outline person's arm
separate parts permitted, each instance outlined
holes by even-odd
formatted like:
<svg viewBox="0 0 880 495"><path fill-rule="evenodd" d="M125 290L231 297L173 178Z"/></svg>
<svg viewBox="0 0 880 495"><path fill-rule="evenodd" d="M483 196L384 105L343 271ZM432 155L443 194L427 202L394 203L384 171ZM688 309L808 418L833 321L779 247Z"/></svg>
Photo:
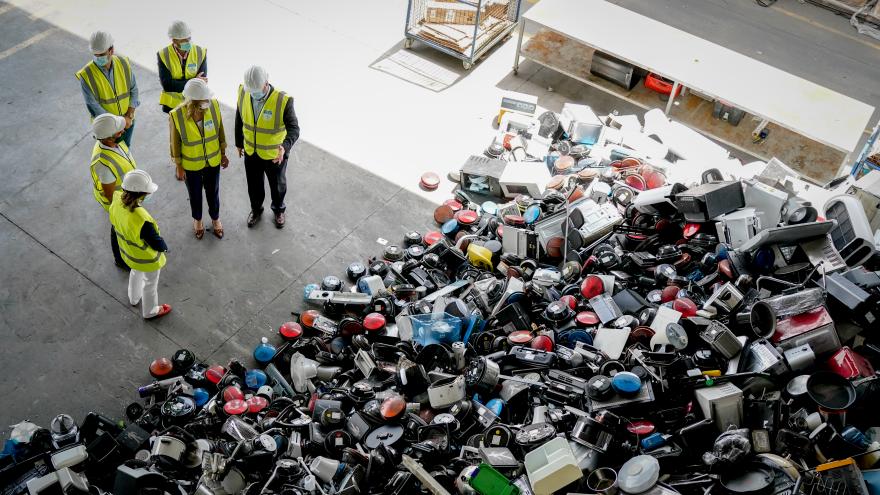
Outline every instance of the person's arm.
<svg viewBox="0 0 880 495"><path fill-rule="evenodd" d="M110 202L112 202L114 193L116 188L116 182L110 183L101 183L103 193L106 199Z"/></svg>
<svg viewBox="0 0 880 495"><path fill-rule="evenodd" d="M158 70L160 81L163 91L168 92L180 92L175 90L173 84L173 80L170 72L163 62L160 55L158 53L157 56Z"/></svg>
<svg viewBox="0 0 880 495"><path fill-rule="evenodd" d="M229 164L229 160L226 154L227 142L225 134L225 128L223 122L222 113L217 116L218 121L217 126L218 126L217 130L218 134L220 151L221 155L221 167L226 168Z"/></svg>
<svg viewBox="0 0 880 495"><path fill-rule="evenodd" d="M136 108L140 105L139 98L139 92L133 66L131 66L130 60L129 63L132 69L131 74L131 84L129 88L130 94L130 100L129 105L130 109Z"/></svg>
<svg viewBox="0 0 880 495"><path fill-rule="evenodd" d="M286 106L283 119L286 130L286 136L282 144L285 150L285 158L289 155L291 148L298 139L300 134L300 129L296 115L293 106L293 101L291 98Z"/></svg>
<svg viewBox="0 0 880 495"><path fill-rule="evenodd" d="M154 225L150 222L145 222L140 233L141 239L149 246L159 252L167 252L168 248L167 244L154 227Z"/></svg>
<svg viewBox="0 0 880 495"><path fill-rule="evenodd" d="M131 79L129 86L129 106L123 116L126 118L126 129L130 128L133 123L135 113L135 109L139 106L139 93L137 85L136 77L134 73L134 68L131 63L130 59L126 58L125 61L128 65Z"/></svg>
<svg viewBox="0 0 880 495"><path fill-rule="evenodd" d="M100 181L103 194L107 200L112 202L113 197L116 187L116 177L108 167L102 163L98 162L94 164L94 169L99 181Z"/></svg>
<svg viewBox="0 0 880 495"><path fill-rule="evenodd" d="M179 79L174 79L172 76L170 71L162 61L161 56L157 53L157 58L159 74L162 87L165 92L182 93L183 90L187 81L185 78ZM172 56L177 56L176 52L172 51Z"/></svg>
<svg viewBox="0 0 880 495"><path fill-rule="evenodd" d="M101 114L108 113L100 105L87 84L84 79L80 79L81 83L82 94L87 108L92 118L96 117Z"/></svg>
<svg viewBox="0 0 880 495"><path fill-rule="evenodd" d="M240 112L240 108L236 107L236 111L235 126L234 130L235 138L235 146L238 148L244 148L243 128L243 124ZM243 102L246 104L249 102ZM247 99L247 96L244 98Z"/></svg>
<svg viewBox="0 0 880 495"><path fill-rule="evenodd" d="M181 140L180 135L175 125L171 114L168 115L170 142L170 151L171 157L176 166L175 175L178 180L183 180L185 177L185 172L182 166L182 161Z"/></svg>
<svg viewBox="0 0 880 495"><path fill-rule="evenodd" d="M219 139L219 143L221 154L225 154L225 151L227 146L227 142L225 134L225 128L223 122L222 114L217 116L218 118L218 128L217 130ZM222 112L222 107L220 107L220 108Z"/></svg>
<svg viewBox="0 0 880 495"><path fill-rule="evenodd" d="M199 67L198 71L197 69L197 74L201 73L204 77L208 77L207 55L205 55L204 59Z"/></svg>
<svg viewBox="0 0 880 495"><path fill-rule="evenodd" d="M170 88L166 91L178 93L182 93L185 86L188 80L184 78L180 79L175 79L171 78L169 71Z"/></svg>

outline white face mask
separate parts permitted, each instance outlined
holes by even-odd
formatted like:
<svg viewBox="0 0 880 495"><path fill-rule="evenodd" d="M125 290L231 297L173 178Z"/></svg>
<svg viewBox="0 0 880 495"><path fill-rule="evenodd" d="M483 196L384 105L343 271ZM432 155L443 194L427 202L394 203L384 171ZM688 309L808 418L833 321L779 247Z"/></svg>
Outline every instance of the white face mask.
<svg viewBox="0 0 880 495"><path fill-rule="evenodd" d="M210 102L208 101L204 101L198 103L199 108L203 110L207 110L210 106Z"/></svg>

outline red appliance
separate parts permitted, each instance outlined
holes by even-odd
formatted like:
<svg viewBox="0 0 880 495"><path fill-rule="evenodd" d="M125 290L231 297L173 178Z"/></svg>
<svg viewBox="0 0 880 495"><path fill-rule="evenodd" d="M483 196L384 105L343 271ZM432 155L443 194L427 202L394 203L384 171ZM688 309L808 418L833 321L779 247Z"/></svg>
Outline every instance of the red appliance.
<svg viewBox="0 0 880 495"><path fill-rule="evenodd" d="M862 377L867 377L874 376L875 372L872 366L868 360L848 347L842 347L839 351L833 354L827 361L828 368L833 372L847 379L852 379Z"/></svg>
<svg viewBox="0 0 880 495"><path fill-rule="evenodd" d="M777 323L776 331L770 340L785 351L808 343L816 355L826 355L836 351L841 347L840 341L832 319L824 305L807 312L781 319Z"/></svg>
<svg viewBox="0 0 880 495"><path fill-rule="evenodd" d="M671 94L673 86L673 82L659 75L650 72L646 77L644 83L645 87L661 94L667 95ZM680 95L683 87L680 85L676 93L676 97Z"/></svg>

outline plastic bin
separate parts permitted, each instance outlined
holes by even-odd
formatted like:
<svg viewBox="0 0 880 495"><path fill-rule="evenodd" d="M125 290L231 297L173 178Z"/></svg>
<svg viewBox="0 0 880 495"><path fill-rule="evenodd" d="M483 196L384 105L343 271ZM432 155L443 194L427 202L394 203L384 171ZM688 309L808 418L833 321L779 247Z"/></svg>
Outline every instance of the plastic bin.
<svg viewBox="0 0 880 495"><path fill-rule="evenodd" d="M536 448L525 455L524 463L526 471L535 495L549 495L556 491L581 478L583 474L567 441L563 438L557 437Z"/></svg>
<svg viewBox="0 0 880 495"><path fill-rule="evenodd" d="M411 340L423 346L436 343L445 343L449 344L462 340L462 330L465 320L447 313L435 313L424 315L409 315L397 319L397 324L400 337L404 340Z"/></svg>
<svg viewBox="0 0 880 495"><path fill-rule="evenodd" d="M519 495L520 491L511 481L498 471L488 464L482 462L474 473L468 484L480 495Z"/></svg>

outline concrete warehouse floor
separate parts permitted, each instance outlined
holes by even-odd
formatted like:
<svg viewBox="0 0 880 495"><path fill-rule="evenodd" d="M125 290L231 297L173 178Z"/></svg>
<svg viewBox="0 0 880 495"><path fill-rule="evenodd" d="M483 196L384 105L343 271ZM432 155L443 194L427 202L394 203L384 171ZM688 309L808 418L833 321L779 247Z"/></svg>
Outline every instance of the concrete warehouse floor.
<svg viewBox="0 0 880 495"><path fill-rule="evenodd" d="M457 168L468 154L484 149L493 132L489 125L505 88L538 95L542 106L558 111L565 101L587 102L600 112L633 110L628 105L534 64L524 64L518 77L510 73L516 40L507 41L466 74L458 62L422 47L400 54L406 1L284 2L261 0L247 3L223 1L172 2L18 0L0 5L0 163L0 361L2 365L0 426L28 418L45 425L59 411L80 418L90 409L117 416L136 396L135 388L149 380L145 369L150 360L185 346L204 359L223 363L233 356L248 358L259 337L272 335L292 310L301 310L301 286L330 274L342 275L348 262L381 252L380 238L397 241L407 229L428 230L433 204L446 199L451 183L432 194L417 190L417 177L426 170L447 171ZM295 162L289 164L288 227L278 232L267 217L257 229L246 230L247 199L241 160L235 157L223 175L221 216L227 232L225 240L192 238L185 187L174 180L167 155L167 122L156 104L160 88L155 73L155 51L166 44L165 28L177 16L193 25L195 42L209 48L210 83L224 104L234 106L234 92L245 68L254 62L268 66L272 82L293 94L303 130ZM155 322L144 323L125 298L126 274L113 266L109 251L106 215L91 198L87 166L93 142L74 73L89 57L85 38L95 29L111 30L119 52L134 60L143 106L138 113L133 148L138 164L152 173L161 186L151 207L172 250L160 284L160 299L175 306L172 315ZM617 0L622 5L730 47L874 105L880 104L880 44L855 34L844 19L793 0L782 0L768 10L747 1ZM230 141L235 109L223 108ZM111 19L131 21L114 28ZM431 75L417 78L413 67ZM264 22L238 22L243 17Z"/></svg>

